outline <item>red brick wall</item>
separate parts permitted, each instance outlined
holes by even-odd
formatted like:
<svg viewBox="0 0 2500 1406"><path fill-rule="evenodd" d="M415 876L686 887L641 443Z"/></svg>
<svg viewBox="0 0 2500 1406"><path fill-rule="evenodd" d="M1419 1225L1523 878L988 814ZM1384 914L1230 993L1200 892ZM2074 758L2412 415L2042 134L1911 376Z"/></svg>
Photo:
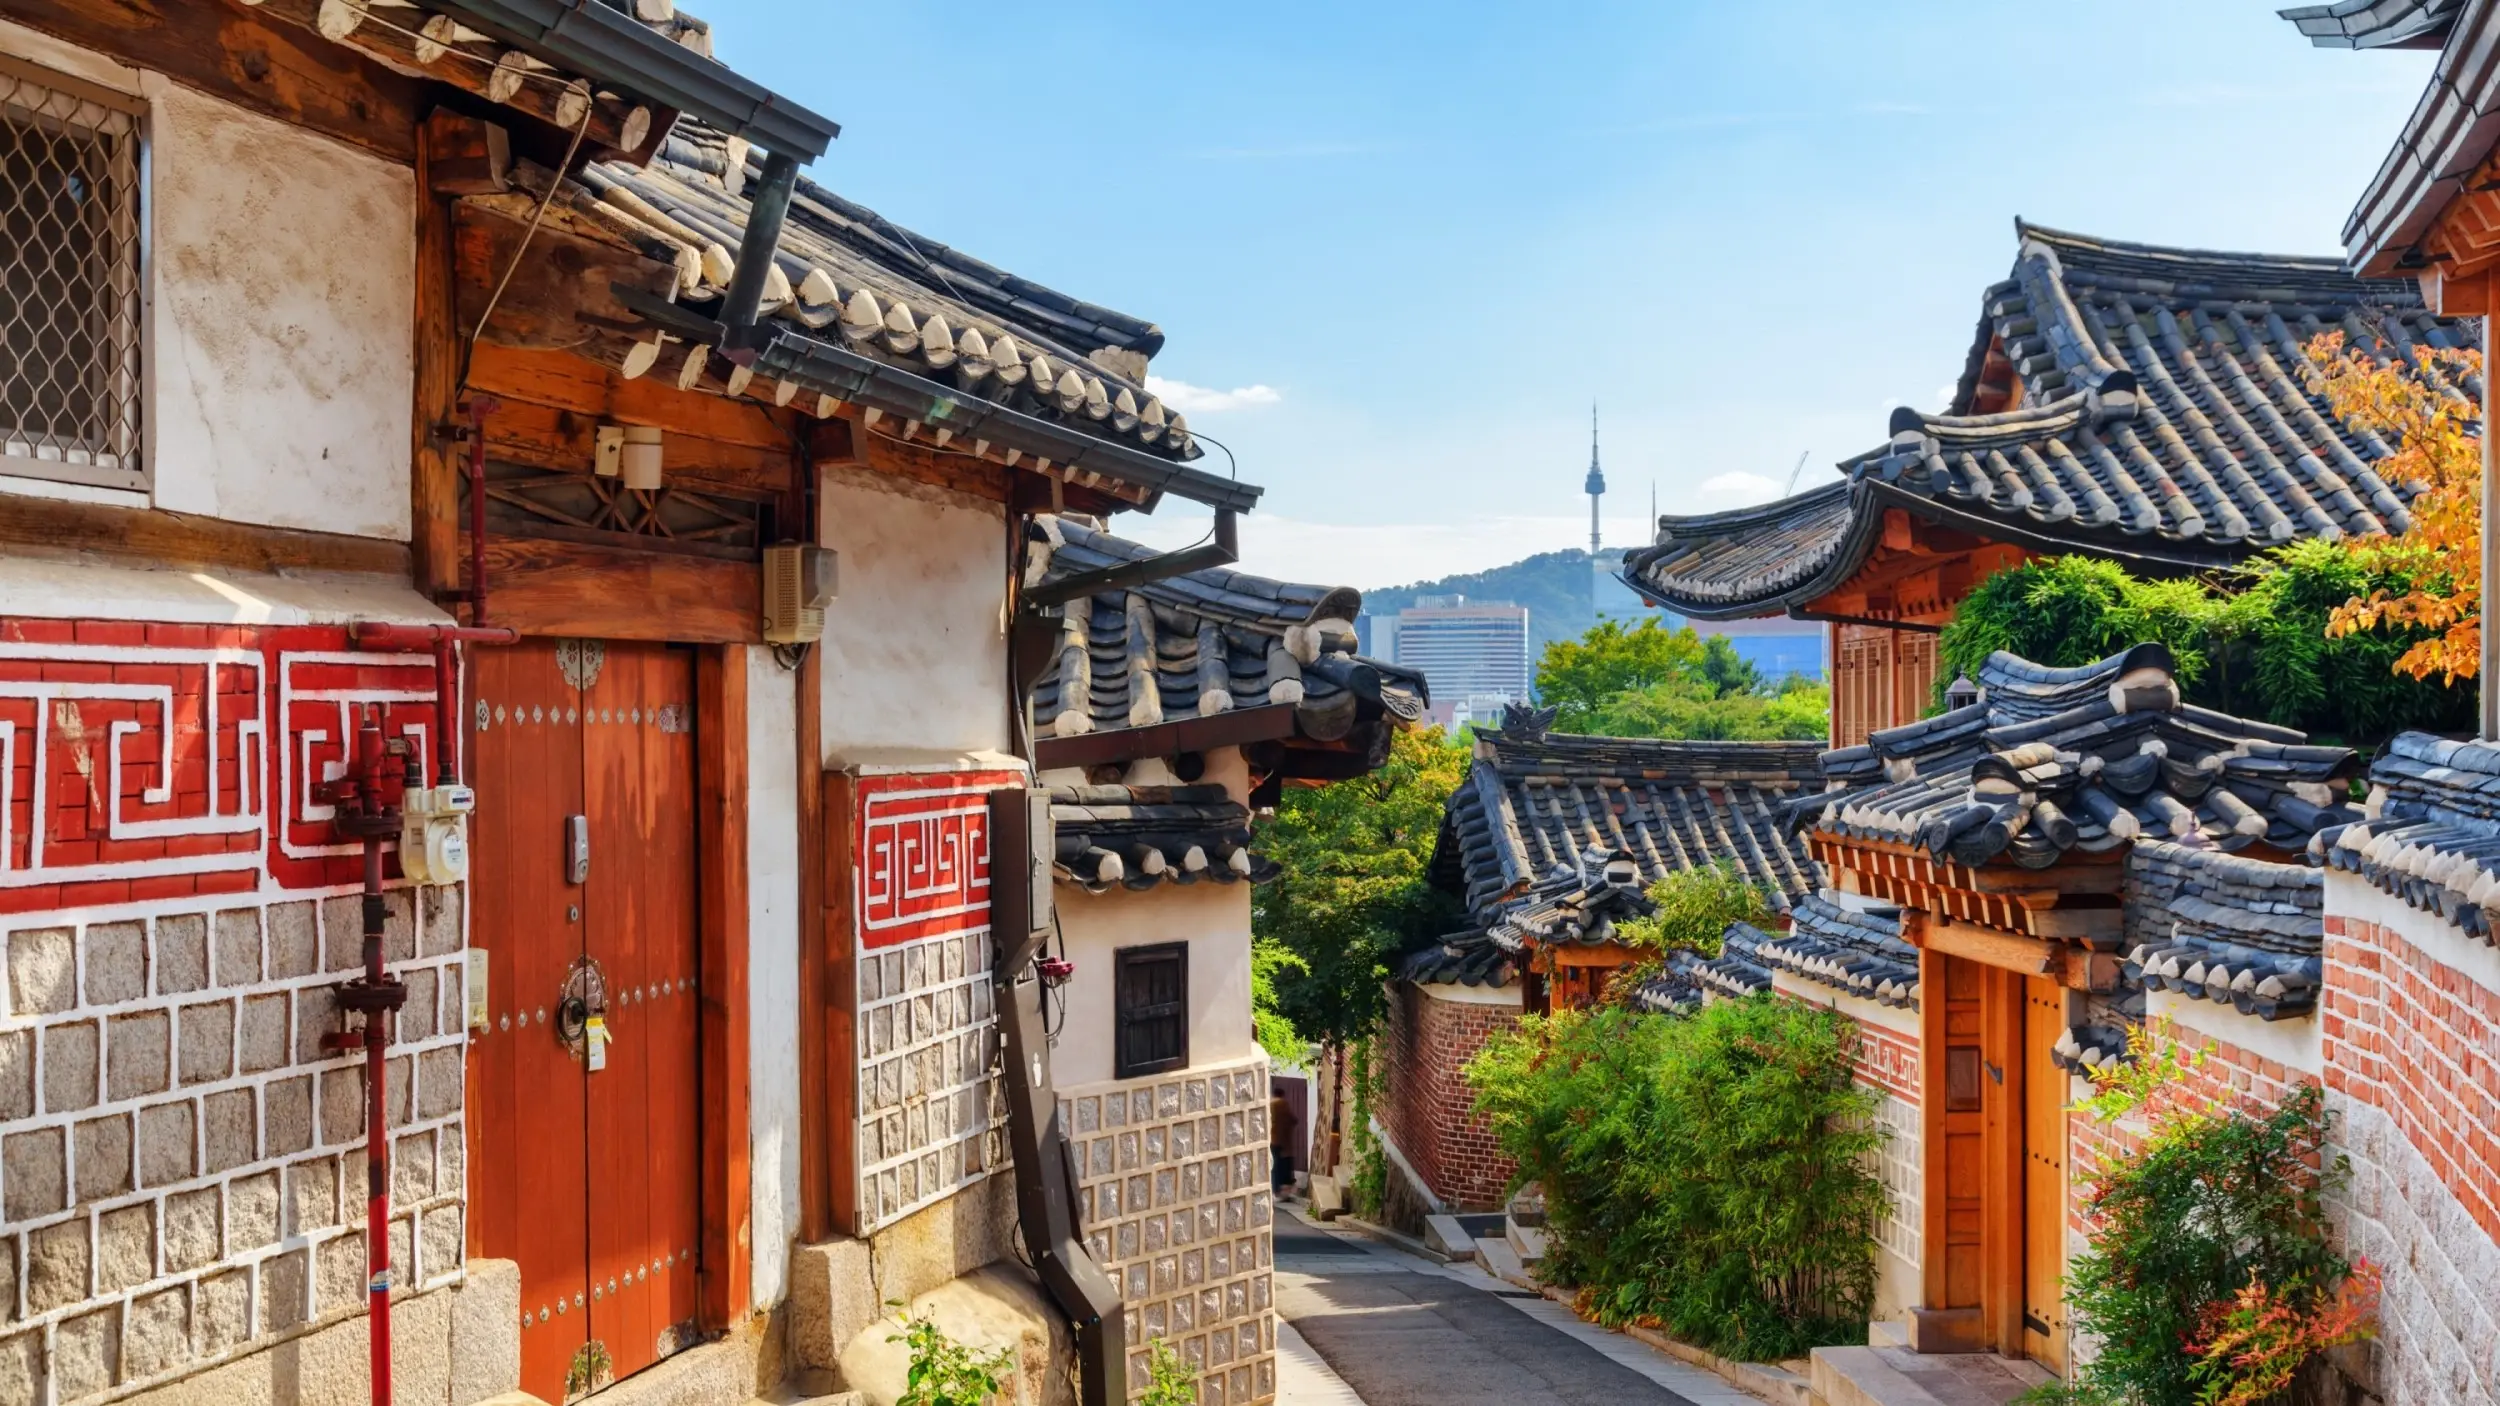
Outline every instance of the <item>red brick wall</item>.
<svg viewBox="0 0 2500 1406"><path fill-rule="evenodd" d="M1462 1208L1492 1208L1501 1205L1515 1166L1500 1151L1487 1124L1471 1112L1472 1097L1461 1070L1495 1031L1513 1028L1520 1018L1517 1007L1463 1003L1434 999L1409 983L1395 986L1389 1016L1379 1041L1386 1090L1378 1116L1402 1153L1442 1202Z"/></svg>
<svg viewBox="0 0 2500 1406"><path fill-rule="evenodd" d="M1921 1098L1918 1043L1914 1037L1861 1021L1859 1027L1861 1039L1856 1072L1859 1081L1917 1105Z"/></svg>
<svg viewBox="0 0 2500 1406"><path fill-rule="evenodd" d="M2089 1230L2088 1198L2095 1167L2111 1157L2129 1156L2141 1148L2148 1116L2163 1107L2213 1108L2232 1105L2260 1118L2273 1112L2297 1084L2315 1081L2310 1075L2196 1030L2175 1026L2164 1032L2174 1046L2170 1057L2181 1066L2181 1078L2154 1096L2158 1107L2141 1110L2116 1122L2103 1122L2087 1111L2069 1111L2069 1219L2075 1231Z"/></svg>
<svg viewBox="0 0 2500 1406"><path fill-rule="evenodd" d="M2330 1090L2384 1111L2486 1235L2500 1242L2500 1057L2500 993L2430 956L2396 930L2345 916L2326 918L2326 989L2323 1000L2325 1066Z"/></svg>

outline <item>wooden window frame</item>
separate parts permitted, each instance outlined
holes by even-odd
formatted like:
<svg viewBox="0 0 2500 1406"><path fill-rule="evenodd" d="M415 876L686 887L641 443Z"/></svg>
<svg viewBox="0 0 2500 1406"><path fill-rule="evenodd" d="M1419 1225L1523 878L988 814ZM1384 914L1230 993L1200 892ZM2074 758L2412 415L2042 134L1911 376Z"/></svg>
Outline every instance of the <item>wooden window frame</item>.
<svg viewBox="0 0 2500 1406"><path fill-rule="evenodd" d="M1188 1067L1190 1058L1189 981L1189 945L1185 940L1117 948L1113 955L1113 999L1114 1077L1119 1079L1142 1078ZM1165 1058L1131 1062L1128 1056L1127 1031L1132 1020L1167 1018L1162 1006L1153 1008L1151 1015L1131 1010L1128 987L1132 967L1172 960L1178 969L1179 998L1177 1004L1178 1029L1177 1052Z"/></svg>

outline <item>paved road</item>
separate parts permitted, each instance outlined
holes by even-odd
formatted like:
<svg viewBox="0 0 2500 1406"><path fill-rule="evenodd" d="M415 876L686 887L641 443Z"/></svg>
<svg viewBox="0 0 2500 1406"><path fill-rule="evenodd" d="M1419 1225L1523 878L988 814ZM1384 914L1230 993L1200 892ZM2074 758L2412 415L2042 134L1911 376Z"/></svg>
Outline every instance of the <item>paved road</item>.
<svg viewBox="0 0 2500 1406"><path fill-rule="evenodd" d="M1687 1367L1626 1338L1578 1324L1565 1310L1468 1267L1443 1267L1308 1225L1289 1213L1277 1217L1275 1247L1279 1312L1369 1406L1760 1406L1715 1376Z"/></svg>

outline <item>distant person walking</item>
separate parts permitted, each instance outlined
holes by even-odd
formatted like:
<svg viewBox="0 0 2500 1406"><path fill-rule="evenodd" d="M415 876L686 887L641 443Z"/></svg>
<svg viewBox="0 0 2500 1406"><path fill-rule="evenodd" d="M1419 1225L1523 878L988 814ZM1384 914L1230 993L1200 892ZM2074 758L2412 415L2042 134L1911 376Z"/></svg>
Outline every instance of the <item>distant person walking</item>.
<svg viewBox="0 0 2500 1406"><path fill-rule="evenodd" d="M1281 1195L1292 1187L1295 1173L1295 1150L1298 1144L1293 1135L1299 1124L1288 1100L1279 1092L1269 1099L1269 1141L1272 1169L1272 1188Z"/></svg>

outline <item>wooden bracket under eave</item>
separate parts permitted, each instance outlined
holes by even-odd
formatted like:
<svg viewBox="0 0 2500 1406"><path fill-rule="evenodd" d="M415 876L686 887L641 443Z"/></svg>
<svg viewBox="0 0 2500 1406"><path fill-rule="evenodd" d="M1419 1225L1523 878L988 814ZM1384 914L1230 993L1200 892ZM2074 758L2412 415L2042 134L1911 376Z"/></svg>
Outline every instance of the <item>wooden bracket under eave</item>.
<svg viewBox="0 0 2500 1406"><path fill-rule="evenodd" d="M2457 274L2446 264L2436 264L2415 275L2425 301L2432 313L2445 317L2488 316L2494 312L2494 277L2500 277L2500 263L2486 262L2470 273Z"/></svg>

